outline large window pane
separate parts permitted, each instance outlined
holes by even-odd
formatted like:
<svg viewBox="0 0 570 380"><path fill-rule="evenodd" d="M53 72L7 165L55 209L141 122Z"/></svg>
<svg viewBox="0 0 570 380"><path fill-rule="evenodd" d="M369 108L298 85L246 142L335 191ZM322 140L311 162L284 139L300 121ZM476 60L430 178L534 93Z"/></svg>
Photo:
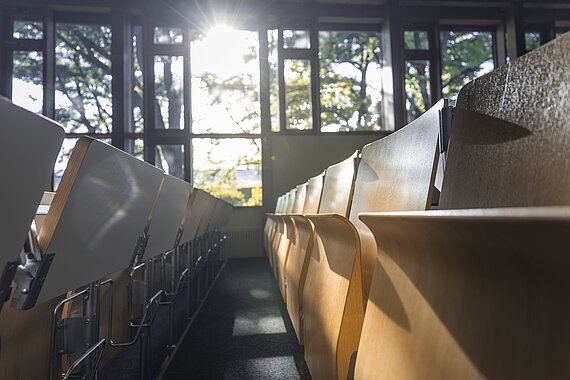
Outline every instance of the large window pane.
<svg viewBox="0 0 570 380"><path fill-rule="evenodd" d="M184 129L184 124L183 83L184 67L184 58L181 56L155 56L154 61L155 90L156 102L156 129Z"/></svg>
<svg viewBox="0 0 570 380"><path fill-rule="evenodd" d="M328 132L365 130L381 130L381 94L380 37L378 33L357 32L321 31L319 35L320 91L321 113L321 131Z"/></svg>
<svg viewBox="0 0 570 380"><path fill-rule="evenodd" d="M155 165L169 174L184 180L185 179L184 172L185 163L184 162L184 146L182 145L168 144L170 145L157 145L155 148Z"/></svg>
<svg viewBox="0 0 570 380"><path fill-rule="evenodd" d="M191 46L192 58L191 64L192 70L192 115L193 119L192 128L193 133L260 133L259 74L258 50L259 42L258 32L235 30L226 27L216 27L193 42Z"/></svg>
<svg viewBox="0 0 570 380"><path fill-rule="evenodd" d="M493 42L492 33L488 32L464 32L444 31L440 33L442 57L442 94L444 98L455 98L461 88L470 81L493 70L494 69L493 54Z"/></svg>
<svg viewBox="0 0 570 380"><path fill-rule="evenodd" d="M12 102L33 112L42 113L43 105L43 56L42 52L34 51L13 51L13 58L12 93Z"/></svg>
<svg viewBox="0 0 570 380"><path fill-rule="evenodd" d="M39 21L29 21L15 20L14 22L13 39L43 39L43 22Z"/></svg>
<svg viewBox="0 0 570 380"><path fill-rule="evenodd" d="M306 49L310 48L310 35L308 30L283 30L283 40L284 48Z"/></svg>
<svg viewBox="0 0 570 380"><path fill-rule="evenodd" d="M405 61L405 87L406 99L407 121L408 123L414 120L431 107L430 92L429 60L417 60L413 61Z"/></svg>
<svg viewBox="0 0 570 380"><path fill-rule="evenodd" d="M56 25L56 44L55 53L56 57L55 84L56 91L55 98L56 109L55 116L56 121L61 122L68 133L112 133L112 115L111 84L112 80L111 65L111 27L103 25L84 25L60 23Z"/></svg>
<svg viewBox="0 0 570 380"><path fill-rule="evenodd" d="M404 46L406 50L429 50L428 35L428 31L404 31Z"/></svg>
<svg viewBox="0 0 570 380"><path fill-rule="evenodd" d="M312 115L310 75L310 61L301 59L284 59L284 66L285 90L286 124L286 129L308 130L312 128Z"/></svg>
<svg viewBox="0 0 570 380"><path fill-rule="evenodd" d="M278 65L278 29L268 30L268 52L269 74L270 100L271 130L276 132L280 130L279 95Z"/></svg>
<svg viewBox="0 0 570 380"><path fill-rule="evenodd" d="M193 184L198 187L237 206L254 206L261 205L262 199L261 164L261 139L254 139L232 138L228 139L192 139L193 155Z"/></svg>

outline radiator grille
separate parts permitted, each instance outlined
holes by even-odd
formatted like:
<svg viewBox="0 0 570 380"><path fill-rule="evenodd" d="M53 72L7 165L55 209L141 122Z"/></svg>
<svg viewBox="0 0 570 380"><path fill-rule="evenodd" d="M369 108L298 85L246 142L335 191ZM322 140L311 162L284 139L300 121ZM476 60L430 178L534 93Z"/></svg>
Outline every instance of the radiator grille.
<svg viewBox="0 0 570 380"><path fill-rule="evenodd" d="M244 229L240 230L228 230L223 233L228 237L224 248L225 257L230 258L260 257L263 255L262 240L262 229Z"/></svg>

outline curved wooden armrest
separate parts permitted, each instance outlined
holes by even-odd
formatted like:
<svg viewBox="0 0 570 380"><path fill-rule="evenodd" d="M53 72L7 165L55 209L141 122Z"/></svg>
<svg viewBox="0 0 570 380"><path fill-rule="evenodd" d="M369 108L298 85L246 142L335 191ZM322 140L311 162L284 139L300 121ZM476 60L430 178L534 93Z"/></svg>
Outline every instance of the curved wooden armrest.
<svg viewBox="0 0 570 380"><path fill-rule="evenodd" d="M308 268L302 301L303 305L303 325L306 362L314 379L346 379L351 356L358 346L364 311L360 257L360 242L354 226L344 217L334 214L306 215L314 225L316 234Z"/></svg>
<svg viewBox="0 0 570 380"><path fill-rule="evenodd" d="M378 243L378 255L359 348L355 373L355 379L380 378L464 379L487 378L565 378L570 370L570 362L560 359L568 354L570 305L566 300L570 282L570 207L527 208L437 211L432 212L384 213L360 214L360 219L370 227Z"/></svg>

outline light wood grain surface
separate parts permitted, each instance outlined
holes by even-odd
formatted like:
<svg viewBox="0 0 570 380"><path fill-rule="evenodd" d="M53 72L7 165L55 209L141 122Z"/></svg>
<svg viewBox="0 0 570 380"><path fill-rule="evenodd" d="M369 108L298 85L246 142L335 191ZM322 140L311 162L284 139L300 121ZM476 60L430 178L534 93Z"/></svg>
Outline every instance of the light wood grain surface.
<svg viewBox="0 0 570 380"><path fill-rule="evenodd" d="M360 162L355 182L350 215L350 220L358 231L361 243L362 272L365 298L368 297L376 256L376 242L371 232L357 217L359 212L425 210L430 208L438 159L439 112L447 103L442 99L417 119L398 131L367 145L362 149Z"/></svg>
<svg viewBox="0 0 570 380"><path fill-rule="evenodd" d="M314 177L310 178L307 184L307 190L305 200L305 202L302 213L307 214L314 214L318 212L322 191L325 172L324 172Z"/></svg>
<svg viewBox="0 0 570 380"><path fill-rule="evenodd" d="M347 379L350 356L357 350L364 314L361 276L360 253L359 242L356 231L346 218L332 214L306 216L315 225L316 235L307 271L302 300L303 328L306 361L313 379Z"/></svg>
<svg viewBox="0 0 570 380"><path fill-rule="evenodd" d="M488 207L568 205L570 201L570 122L568 115L570 100L568 94L570 50L570 34L566 34L464 86L459 94L452 127L448 158L440 201L440 209Z"/></svg>
<svg viewBox="0 0 570 380"><path fill-rule="evenodd" d="M277 282L283 298L285 300L287 299L286 295L285 276L285 270L287 263L289 251L292 239L294 239L296 232L293 220L288 216L281 217L284 229L284 232L280 239L279 245L275 255L275 274Z"/></svg>
<svg viewBox="0 0 570 380"><path fill-rule="evenodd" d="M0 268L4 268L6 262L18 259L28 231L33 220L44 191L50 187L52 170L64 137L64 130L55 122L14 105L8 100L0 97L0 114L3 118L0 122L0 158L4 164L2 175L4 179L0 192L0 258Z"/></svg>
<svg viewBox="0 0 570 380"><path fill-rule="evenodd" d="M323 188L319 208L319 213L333 213L344 216L348 216L352 194L354 181L360 156L360 152L356 151L353 155L338 163L328 167L325 174Z"/></svg>
<svg viewBox="0 0 570 380"><path fill-rule="evenodd" d="M307 190L308 183L303 183L305 184L301 184L296 187L296 193L295 202L292 213L296 214L300 214L303 213Z"/></svg>
<svg viewBox="0 0 570 380"><path fill-rule="evenodd" d="M357 358L355 379L383 379L567 379L570 373L568 357L570 337L570 304L565 301L570 284L570 207L550 208L465 210L413 213L360 214L360 218L371 228L377 240L381 242Z"/></svg>
<svg viewBox="0 0 570 380"><path fill-rule="evenodd" d="M295 234L291 240L291 244L285 269L286 293L286 303L288 312L295 332L300 344L304 345L300 315L300 311L302 307L302 297L305 284L307 271L314 241L314 228L312 222L300 214L291 216L295 226Z"/></svg>

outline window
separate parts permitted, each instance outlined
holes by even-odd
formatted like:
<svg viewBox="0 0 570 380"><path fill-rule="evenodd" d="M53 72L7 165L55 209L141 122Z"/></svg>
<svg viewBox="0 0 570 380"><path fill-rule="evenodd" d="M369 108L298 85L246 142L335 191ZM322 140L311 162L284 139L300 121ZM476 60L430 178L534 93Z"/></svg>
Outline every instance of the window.
<svg viewBox="0 0 570 380"><path fill-rule="evenodd" d="M309 130L313 127L312 118L311 79L311 67L310 60L298 59L284 59L285 102L286 129Z"/></svg>
<svg viewBox="0 0 570 380"><path fill-rule="evenodd" d="M407 50L429 50L428 35L428 31L404 31L404 48Z"/></svg>
<svg viewBox="0 0 570 380"><path fill-rule="evenodd" d="M192 132L196 134L259 134L261 130L260 119L259 88L259 63L258 56L259 38L257 32L234 30L225 27L215 29L206 34L202 34L200 38L192 42L191 48L192 88Z"/></svg>
<svg viewBox="0 0 570 380"><path fill-rule="evenodd" d="M252 139L246 138L194 138L192 142L193 156L193 184L237 206L254 206L261 205L262 199L261 164L261 138Z"/></svg>
<svg viewBox="0 0 570 380"><path fill-rule="evenodd" d="M194 185L237 206L259 206L262 202L261 165L261 127L259 93L259 33L232 29L226 26L219 26L205 33L196 33L197 38L191 42L192 96L192 135L191 139L192 159L192 181Z"/></svg>
<svg viewBox="0 0 570 380"><path fill-rule="evenodd" d="M278 61L278 29L267 30L268 46L268 58L269 74L270 110L271 130L277 133L280 129L280 117L279 96Z"/></svg>
<svg viewBox="0 0 570 380"><path fill-rule="evenodd" d="M343 29L341 25L326 31L324 24L322 30L296 29L274 29L268 31L268 50L271 130L275 132L282 131L309 131L332 132L382 131L382 97L380 32L374 31Z"/></svg>
<svg viewBox="0 0 570 380"><path fill-rule="evenodd" d="M12 79L12 99L13 103L18 105L33 112L39 113L43 113L43 52L39 51L14 51L12 63L13 64Z"/></svg>
<svg viewBox="0 0 570 380"><path fill-rule="evenodd" d="M55 74L56 78L55 83L55 120L61 123L67 133L111 134L112 130L111 67L111 30L109 26L101 25L90 25L59 23L56 26L56 38L55 57L56 61Z"/></svg>
<svg viewBox="0 0 570 380"><path fill-rule="evenodd" d="M161 56L154 56L154 74L155 82L156 114L155 129L184 129L184 124L183 82L184 64L184 57L180 56Z"/></svg>
<svg viewBox="0 0 570 380"><path fill-rule="evenodd" d="M431 107L430 63L430 60L409 60L405 62L405 83L406 105L407 119L409 123L417 118Z"/></svg>
<svg viewBox="0 0 570 380"><path fill-rule="evenodd" d="M470 31L460 32L449 30L440 32L440 40L442 56L441 84L442 88L442 95L444 98L455 99L459 91L466 83L491 71L494 69L493 44L493 36L491 32Z"/></svg>
<svg viewBox="0 0 570 380"><path fill-rule="evenodd" d="M380 33L370 32L319 31L319 66L321 131L326 132L356 131L367 130L373 131L382 129L381 120L381 103L382 99L381 76L381 63Z"/></svg>

